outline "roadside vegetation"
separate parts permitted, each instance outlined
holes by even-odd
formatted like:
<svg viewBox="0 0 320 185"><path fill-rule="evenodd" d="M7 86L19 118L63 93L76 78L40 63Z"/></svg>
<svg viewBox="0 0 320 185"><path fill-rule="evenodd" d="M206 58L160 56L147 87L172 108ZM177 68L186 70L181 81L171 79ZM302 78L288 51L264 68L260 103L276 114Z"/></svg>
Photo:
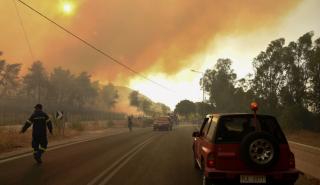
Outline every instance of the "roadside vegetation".
<svg viewBox="0 0 320 185"><path fill-rule="evenodd" d="M21 124L33 110L33 106L39 102L43 104L46 112L54 115L55 111L61 110L70 117L77 117L83 120L95 117L112 117L119 118L120 115L116 113L112 113L112 110L118 100L118 93L113 84L111 83L104 85L97 81L92 81L91 76L85 72L78 74L72 74L69 70L58 67L49 73L44 67L42 62L38 61L33 63L26 74L20 76L20 72L22 65L17 63L9 63L2 59L0 61L0 124Z"/></svg>
<svg viewBox="0 0 320 185"><path fill-rule="evenodd" d="M34 62L25 73L21 73L22 64L8 62L3 58L3 54L0 51L0 152L12 150L30 145L30 133L22 135L19 134L21 127L29 117L33 111L33 106L39 102L44 105L44 111L48 113L54 125L54 136L50 136L52 140L65 139L79 135L87 131L107 129L117 127L126 127L128 112L119 112L114 109L116 105L125 102L132 102L127 105L136 108L141 116L134 118L134 126L143 127L150 126L152 122L151 117L154 116L168 113L171 109L163 104L154 102L138 92L125 87L115 86L111 83L104 84L98 81L94 81L89 73L83 72L76 74L68 70L58 66L51 71L47 70L42 62L38 61ZM56 111L63 111L63 117L61 120L56 118Z"/></svg>
<svg viewBox="0 0 320 185"><path fill-rule="evenodd" d="M121 92L117 91L122 88L115 87L112 83L104 84L98 81L94 81L89 73L85 72L75 74L68 70L58 66L51 71L46 70L42 62L38 61L34 62L25 74L21 74L21 70L22 64L18 63L10 63L3 59L2 53L0 51L0 125L21 124L26 120L33 110L33 106L39 102L43 104L46 112L54 116L56 111L63 111L70 120L76 119L76 121L113 120L125 119L125 113L114 112L115 105L119 103L120 99L123 101L134 102L130 105L137 108L140 113L150 116L170 111L170 108L160 103L156 103L135 91L131 92L130 97L120 97Z"/></svg>
<svg viewBox="0 0 320 185"><path fill-rule="evenodd" d="M130 106L132 106L136 108L137 110L138 111L143 113L144 115L149 116L155 117L156 116L165 115L171 112L170 107L169 107L162 103L154 103L149 99L146 97L142 95L137 91L132 91L129 96L128 99L129 97Z"/></svg>
<svg viewBox="0 0 320 185"><path fill-rule="evenodd" d="M53 131L53 136L48 133L49 140L49 144L56 141L60 141L73 138L79 136L85 135L91 132L107 130L108 129L126 128L127 124L126 120L110 120L106 121L91 121L71 122L67 122L64 127L58 127L57 125ZM31 145L31 129L28 129L27 134L18 134L22 127L15 125L17 126L2 126L0 130L0 154L5 152L9 152L18 149L25 148L25 147L29 148ZM143 127L144 119L142 119L140 124L139 120L134 120L134 124L139 127Z"/></svg>
<svg viewBox="0 0 320 185"><path fill-rule="evenodd" d="M254 72L239 80L232 67L232 61L229 59L219 59L213 69L207 69L200 83L209 97L204 103L194 103L187 100L181 101L176 107L175 112L184 117L202 117L206 114L212 112L250 112L249 107L250 102L255 101L259 103L259 113L264 113L273 115L277 117L281 125L289 132L293 133L299 130L309 130L310 133L316 132L320 132L320 38L314 39L314 32L308 32L295 41L290 42L286 45L284 37L270 42L265 51L261 51L252 61Z"/></svg>

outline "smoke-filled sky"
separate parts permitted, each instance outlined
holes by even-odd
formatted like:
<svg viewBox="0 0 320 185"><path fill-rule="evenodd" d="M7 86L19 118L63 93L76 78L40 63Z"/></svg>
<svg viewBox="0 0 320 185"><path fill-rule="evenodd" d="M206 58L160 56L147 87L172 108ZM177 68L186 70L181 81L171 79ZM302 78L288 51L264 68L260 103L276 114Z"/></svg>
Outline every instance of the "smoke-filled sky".
<svg viewBox="0 0 320 185"><path fill-rule="evenodd" d="M61 66L74 72L87 71L92 74L94 78L104 82L112 82L117 85L126 85L138 90L156 101L164 102L172 107L182 99L201 100L202 96L199 84L201 74L191 73L190 69L202 71L213 66L217 58L228 57L234 61L234 68L240 77L251 71L251 59L267 46L268 42L279 37L283 37L294 40L306 32L314 30L316 34L320 33L320 26L317 19L320 15L317 9L320 5L319 0L202 0L163 0L159 1L143 0L65 0L53 0L49 1L35 0L24 0L29 4L60 24L137 71L170 88L175 92L170 92L140 78L96 52L23 6L17 3L33 53L33 58L31 56L12 0L1 0L0 7L2 14L0 18L1 31L0 38L0 49L4 54L4 58L10 62L23 63L23 71L24 73L34 60L41 60L50 71L53 67Z"/></svg>

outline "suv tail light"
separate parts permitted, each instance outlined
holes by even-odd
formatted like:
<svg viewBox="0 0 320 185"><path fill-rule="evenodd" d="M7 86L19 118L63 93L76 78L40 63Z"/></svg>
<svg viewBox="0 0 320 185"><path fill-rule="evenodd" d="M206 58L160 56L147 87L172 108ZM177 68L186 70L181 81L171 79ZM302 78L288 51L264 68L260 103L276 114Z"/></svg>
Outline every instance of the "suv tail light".
<svg viewBox="0 0 320 185"><path fill-rule="evenodd" d="M289 160L289 167L291 168L295 168L295 158L293 153L291 152L290 151Z"/></svg>
<svg viewBox="0 0 320 185"><path fill-rule="evenodd" d="M207 157L207 166L210 168L214 167L215 163L215 158L213 154L214 153L209 153Z"/></svg>

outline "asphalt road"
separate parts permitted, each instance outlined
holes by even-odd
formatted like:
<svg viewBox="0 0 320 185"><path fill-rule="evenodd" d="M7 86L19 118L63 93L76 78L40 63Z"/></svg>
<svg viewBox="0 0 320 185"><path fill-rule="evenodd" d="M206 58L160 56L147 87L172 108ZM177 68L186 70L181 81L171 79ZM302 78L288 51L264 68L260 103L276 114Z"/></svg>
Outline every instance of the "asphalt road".
<svg viewBox="0 0 320 185"><path fill-rule="evenodd" d="M299 170L303 171L303 172L312 176L316 178L320 179L320 148L310 146L294 142L290 141L289 143L291 149L295 155L296 162L296 166L297 166Z"/></svg>
<svg viewBox="0 0 320 185"><path fill-rule="evenodd" d="M104 184L113 185L201 185L200 173L193 168L192 154L191 150L192 140L191 134L194 127L182 127L169 132L154 132L149 129L142 130L110 136L48 151L43 158L44 163L40 165L34 163L32 156L26 156L13 160L4 162L0 162L0 185L100 185ZM302 185L298 181L298 185Z"/></svg>
<svg viewBox="0 0 320 185"><path fill-rule="evenodd" d="M44 163L40 165L36 164L31 155L14 160L0 163L0 185L63 185L67 184L74 185L93 185L100 184L135 185L194 184L201 184L199 174L194 171L192 164L191 142L192 140L191 134L193 130L192 127L183 127L170 132L153 132L149 129L120 134L82 143L72 145L54 150L48 151L43 158Z"/></svg>

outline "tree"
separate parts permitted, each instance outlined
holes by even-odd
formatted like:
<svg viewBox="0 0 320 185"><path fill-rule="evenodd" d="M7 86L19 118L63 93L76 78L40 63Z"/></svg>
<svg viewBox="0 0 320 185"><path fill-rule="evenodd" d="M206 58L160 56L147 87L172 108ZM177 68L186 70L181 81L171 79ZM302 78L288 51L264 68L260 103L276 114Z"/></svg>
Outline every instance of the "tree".
<svg viewBox="0 0 320 185"><path fill-rule="evenodd" d="M272 114L276 114L280 109L279 104L279 95L281 90L285 84L285 79L286 75L283 69L283 61L282 63L283 57L283 48L285 43L285 39L281 38L273 41L270 43L265 52L261 52L253 61L253 65L255 73L255 76L252 82L252 88L256 98L265 106L261 109Z"/></svg>
<svg viewBox="0 0 320 185"><path fill-rule="evenodd" d="M231 111L234 109L235 105L234 99L233 97L235 89L234 85L236 77L236 75L232 69L231 68L231 63L232 63L230 59L218 59L217 64L216 64L214 69L206 71L203 78L202 78L200 83L203 84L205 91L209 92L209 102L214 106L217 111L222 112L227 111Z"/></svg>
<svg viewBox="0 0 320 185"><path fill-rule="evenodd" d="M170 113L171 109L170 111L170 107L167 106L167 105L160 103L161 108L161 112L162 114L166 114Z"/></svg>
<svg viewBox="0 0 320 185"><path fill-rule="evenodd" d="M18 76L21 68L21 64L9 64L4 60L0 60L0 98L2 98L2 97L14 94L19 85L19 78ZM2 53L0 51L0 57Z"/></svg>
<svg viewBox="0 0 320 185"><path fill-rule="evenodd" d="M138 91L132 91L129 96L130 106L134 106L135 107L139 110L140 106L139 93Z"/></svg>
<svg viewBox="0 0 320 185"><path fill-rule="evenodd" d="M193 101L185 100L183 100L179 102L176 106L174 112L181 115L187 117L185 118L189 118L191 115L196 113L196 107L195 103L191 102Z"/></svg>
<svg viewBox="0 0 320 185"><path fill-rule="evenodd" d="M118 92L114 86L113 84L109 83L109 84L103 87L101 91L102 98L104 102L108 109L109 111L112 107L113 109L115 105L116 104L119 97Z"/></svg>
<svg viewBox="0 0 320 185"><path fill-rule="evenodd" d="M47 96L48 84L48 76L45 70L43 64L39 61L37 61L32 64L31 68L29 68L29 72L23 77L23 81L28 98L29 97L33 98L33 100L39 102Z"/></svg>
<svg viewBox="0 0 320 185"><path fill-rule="evenodd" d="M151 101L147 99L143 99L140 104L141 108L140 108L144 113L145 114L151 116L153 116L151 115L155 112L151 109L152 103Z"/></svg>
<svg viewBox="0 0 320 185"><path fill-rule="evenodd" d="M285 85L283 88L281 96L283 100L283 104L291 106L296 105L300 106L301 109L307 109L307 85L309 77L309 73L307 71L307 65L311 59L312 49L312 41L313 33L309 32L299 38L297 42L290 42L288 46L284 48L283 56L284 56L282 60L285 66L283 70L286 74Z"/></svg>
<svg viewBox="0 0 320 185"><path fill-rule="evenodd" d="M83 72L78 76L76 77L74 82L75 88L74 90L72 99L74 100L74 104L79 108L81 108L86 105L91 104L93 104L94 100L97 96L98 94L97 89L96 89L91 81L91 77L88 73L84 72Z"/></svg>
<svg viewBox="0 0 320 185"><path fill-rule="evenodd" d="M58 106L65 106L69 105L69 107L72 100L72 93L75 92L74 87L75 89L74 85L75 77L71 73L69 70L63 69L60 67L56 68L55 68L51 74L49 79L50 85L49 90L50 88L49 94L50 100Z"/></svg>
<svg viewBox="0 0 320 185"><path fill-rule="evenodd" d="M199 117L202 118L206 116L207 114L212 113L214 109L213 108L210 104L202 102L197 102L195 103L196 107L196 111Z"/></svg>
<svg viewBox="0 0 320 185"><path fill-rule="evenodd" d="M320 115L320 39L319 37L316 41L315 39L312 55L310 58L310 60L307 64L307 68L309 76L310 88L310 105L316 114Z"/></svg>

